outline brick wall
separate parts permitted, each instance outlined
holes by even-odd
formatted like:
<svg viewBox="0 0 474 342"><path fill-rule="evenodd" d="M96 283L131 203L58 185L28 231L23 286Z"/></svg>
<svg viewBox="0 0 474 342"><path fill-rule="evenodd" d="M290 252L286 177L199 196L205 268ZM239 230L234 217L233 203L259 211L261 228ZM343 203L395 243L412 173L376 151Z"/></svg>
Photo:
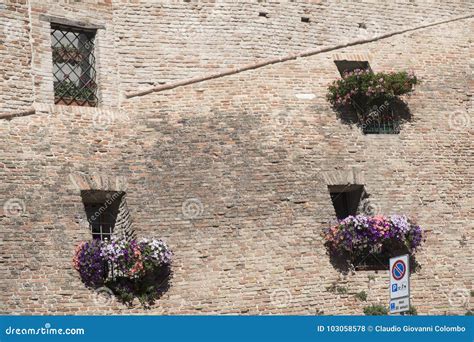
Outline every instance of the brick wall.
<svg viewBox="0 0 474 342"><path fill-rule="evenodd" d="M423 314L464 313L472 302L470 295L474 281L472 243L474 204L472 200L473 162L472 71L470 65L469 34L473 19L464 19L402 34L369 43L289 61L160 92L127 99L125 92L208 73L254 61L363 38L469 14L473 7L466 2L411 2L389 5L382 2L241 3L151 2L17 2L6 2L1 9L6 23L21 22L23 34L3 39L0 61L6 76L0 84L1 114L34 107L36 114L0 121L0 204L4 205L0 220L0 312L9 314L204 313L360 314L368 303L387 303L388 271L358 271L344 275L334 269L325 253L319 232L336 218L327 188L328 184L363 183L375 210L382 214L405 213L414 218L427 230L427 242L416 258L422 269L412 275L412 302ZM136 235L164 237L176 253L171 289L147 312L138 306L128 308L107 297L85 288L70 263L76 243L90 237L79 191L90 189L124 191ZM413 70L423 81L406 100L414 118L403 125L400 135L363 135L359 128L342 123L325 100L327 84L339 76L334 59L367 59L374 71ZM105 26L98 30L98 63L101 106L93 109L53 105L49 21L57 17ZM353 296L360 291L368 292L368 302L361 302ZM335 287L347 289L347 294L330 290ZM301 15L310 17L310 23L301 22ZM268 12L268 18L259 16L260 11ZM15 55L20 63L10 62Z"/></svg>

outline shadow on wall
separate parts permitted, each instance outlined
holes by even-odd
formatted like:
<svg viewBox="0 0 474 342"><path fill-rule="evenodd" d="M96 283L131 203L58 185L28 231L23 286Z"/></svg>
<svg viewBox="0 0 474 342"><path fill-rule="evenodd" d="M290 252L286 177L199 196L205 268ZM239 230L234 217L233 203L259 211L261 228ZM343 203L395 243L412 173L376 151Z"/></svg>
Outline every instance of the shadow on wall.
<svg viewBox="0 0 474 342"><path fill-rule="evenodd" d="M165 266L154 272L148 272L145 277L138 279L132 279L125 277L117 277L106 284L111 289L112 293L117 297L120 302L130 307L134 307L134 298L138 297L139 301L144 309L150 309L169 289L171 285L171 280L173 273L170 266Z"/></svg>
<svg viewBox="0 0 474 342"><path fill-rule="evenodd" d="M344 254L329 254L330 262L334 269L343 274L347 274L353 271L389 271L389 259L400 255L409 254L409 252L407 248L400 247L392 250L386 247L381 251L372 251L362 256L355 256ZM415 255L411 254L410 257L410 272L415 273L421 270L422 266L417 261Z"/></svg>
<svg viewBox="0 0 474 342"><path fill-rule="evenodd" d="M391 103L385 108L383 103L378 106L374 106L368 114L368 120L370 120L370 117L377 117L386 114L390 115L391 119L400 124L407 122L412 122L413 116L407 104L401 99L396 98L391 101ZM347 106L345 107L341 107L335 110L339 119L343 124L350 125L364 126L367 123L361 122L361 121L353 107Z"/></svg>

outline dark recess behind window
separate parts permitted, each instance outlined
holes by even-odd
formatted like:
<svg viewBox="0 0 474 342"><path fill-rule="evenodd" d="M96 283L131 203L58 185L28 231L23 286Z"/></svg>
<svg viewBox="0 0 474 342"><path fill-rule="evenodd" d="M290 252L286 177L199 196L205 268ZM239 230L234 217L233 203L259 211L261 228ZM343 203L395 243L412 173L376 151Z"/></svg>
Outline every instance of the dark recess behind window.
<svg viewBox="0 0 474 342"><path fill-rule="evenodd" d="M357 69L373 71L371 69L368 61L359 61L339 60L333 61L336 65L341 76L346 72L350 72L355 70Z"/></svg>
<svg viewBox="0 0 474 342"><path fill-rule="evenodd" d="M53 66L55 101L56 104L87 106L96 106L98 102L97 91L94 48L95 30L90 30L55 24L51 24L51 34Z"/></svg>
<svg viewBox="0 0 474 342"><path fill-rule="evenodd" d="M363 192L363 186L359 185L351 185L349 186L329 186L329 190L332 202L338 219L341 220L351 215L356 215Z"/></svg>
<svg viewBox="0 0 474 342"><path fill-rule="evenodd" d="M111 191L96 191L93 190L89 191L82 191L81 196L83 201L84 207L91 232L94 239L100 239L102 240L110 238L113 233L119 210L120 203L123 193Z"/></svg>

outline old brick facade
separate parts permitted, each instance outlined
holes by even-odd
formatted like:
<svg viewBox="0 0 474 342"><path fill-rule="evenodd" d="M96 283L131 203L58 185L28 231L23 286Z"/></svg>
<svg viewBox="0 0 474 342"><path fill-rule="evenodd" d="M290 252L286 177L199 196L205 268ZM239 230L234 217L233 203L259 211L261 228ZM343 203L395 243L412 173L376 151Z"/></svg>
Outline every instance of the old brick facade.
<svg viewBox="0 0 474 342"><path fill-rule="evenodd" d="M427 230L427 241L416 257L422 268L411 277L413 303L422 314L463 314L472 303L474 253L473 248L474 119L472 109L472 1L403 1L390 4L384 1L229 2L92 0L82 1L0 0L0 314L277 314L360 314L367 303L387 303L388 271L356 271L344 276L334 269L325 253L320 231L336 218L327 185L363 184L377 213L404 213L416 219ZM90 237L80 190L126 191L119 225L127 226L130 216L136 235L164 237L175 252L174 274L169 291L148 311L136 306L132 309L85 288L70 263L75 244ZM339 76L334 60L367 60L374 71L413 70L422 82L406 100L413 117L396 135L364 135L359 128L340 121L325 99L328 84ZM54 105L50 24L65 19L78 25L97 28L96 48L100 105L96 108ZM239 67L278 57L285 59L239 71ZM353 296L360 291L368 292L368 302L362 302ZM305 51L311 52L297 58L284 58ZM183 80L168 90L159 88Z"/></svg>

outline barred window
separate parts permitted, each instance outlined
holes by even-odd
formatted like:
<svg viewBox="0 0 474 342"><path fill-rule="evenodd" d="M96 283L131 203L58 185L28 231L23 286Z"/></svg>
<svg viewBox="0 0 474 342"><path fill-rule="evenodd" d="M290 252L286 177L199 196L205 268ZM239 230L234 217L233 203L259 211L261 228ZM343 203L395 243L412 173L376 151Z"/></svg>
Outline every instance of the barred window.
<svg viewBox="0 0 474 342"><path fill-rule="evenodd" d="M95 30L82 29L58 24L51 24L52 54L53 64L54 86L55 104L86 106L97 106L98 100L97 91L94 48Z"/></svg>
<svg viewBox="0 0 474 342"><path fill-rule="evenodd" d="M400 123L394 118L381 117L373 120L363 126L363 130L364 134L400 134Z"/></svg>
<svg viewBox="0 0 474 342"><path fill-rule="evenodd" d="M109 191L91 190L86 191L81 191L81 195L83 202L87 218L92 235L93 238L102 240L109 239L113 234L119 210L120 201L124 193L122 192Z"/></svg>
<svg viewBox="0 0 474 342"><path fill-rule="evenodd" d="M365 134L400 134L400 124L399 119L393 107L390 103L386 102L379 106L374 106L366 118L362 125L364 135Z"/></svg>

